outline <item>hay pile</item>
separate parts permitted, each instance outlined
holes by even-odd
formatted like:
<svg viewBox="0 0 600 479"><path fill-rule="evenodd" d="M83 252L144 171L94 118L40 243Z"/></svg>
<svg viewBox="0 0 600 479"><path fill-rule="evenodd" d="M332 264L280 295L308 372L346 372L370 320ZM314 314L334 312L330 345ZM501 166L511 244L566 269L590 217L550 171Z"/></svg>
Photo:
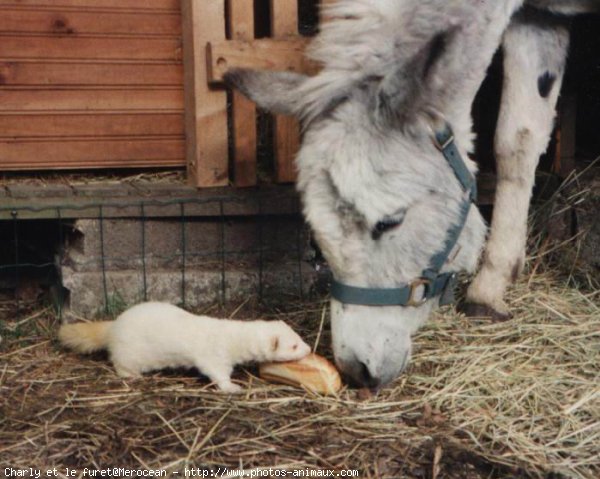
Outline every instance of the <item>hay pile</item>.
<svg viewBox="0 0 600 479"><path fill-rule="evenodd" d="M193 374L175 372L127 382L116 377L104 357L80 357L62 350L53 342L57 324L44 311L5 325L0 355L0 464L15 467L130 467L181 471L186 467L264 467L358 469L364 478L422 477L427 478L539 477L551 474L590 479L600 477L600 292L585 293L566 287L561 280L545 274L529 278L513 288L509 299L516 319L505 323L476 322L456 315L453 309L439 314L415 339L416 351L408 373L376 397L361 400L355 390L344 390L339 398L314 397L290 388L267 385L253 376L254 368L239 371L236 377L249 387L247 394L232 397L215 393ZM327 328L320 330L325 305L312 303L283 311L271 310L265 316L288 320L313 343L320 336L319 351L330 356ZM246 310L236 314L248 317L259 313Z"/></svg>
<svg viewBox="0 0 600 479"><path fill-rule="evenodd" d="M76 186L86 184L93 184L104 185L118 182L128 184L186 184L186 177L184 169L174 169L159 168L155 169L113 171L76 172L66 171L36 173L38 172L0 172L0 186L30 185L42 187L52 185L61 185Z"/></svg>

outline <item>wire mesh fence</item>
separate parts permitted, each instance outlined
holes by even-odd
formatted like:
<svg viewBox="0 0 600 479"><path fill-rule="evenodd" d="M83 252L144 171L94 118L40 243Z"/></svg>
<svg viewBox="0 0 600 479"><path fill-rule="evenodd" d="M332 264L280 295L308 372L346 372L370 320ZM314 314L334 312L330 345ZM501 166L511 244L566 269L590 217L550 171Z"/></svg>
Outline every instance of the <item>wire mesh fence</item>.
<svg viewBox="0 0 600 479"><path fill-rule="evenodd" d="M73 304L74 294L91 296L99 312L113 313L115 297L124 303L154 300L167 300L186 306L191 302L197 305L202 299L224 301L242 296L254 296L262 301L271 293L285 291L285 295L303 298L309 288L306 277L314 270L309 264L311 253L308 230L304 224L296 197L282 196L232 198L226 195L214 197L134 200L126 199L75 204L66 200L61 204L9 207L0 207L0 217L10 217L0 222L3 250L0 254L0 286L19 313L27 301L27 293L32 287L53 292L53 298L59 306ZM89 282L73 289L72 275L93 277L94 287ZM164 276L161 287L156 286L157 271Z"/></svg>

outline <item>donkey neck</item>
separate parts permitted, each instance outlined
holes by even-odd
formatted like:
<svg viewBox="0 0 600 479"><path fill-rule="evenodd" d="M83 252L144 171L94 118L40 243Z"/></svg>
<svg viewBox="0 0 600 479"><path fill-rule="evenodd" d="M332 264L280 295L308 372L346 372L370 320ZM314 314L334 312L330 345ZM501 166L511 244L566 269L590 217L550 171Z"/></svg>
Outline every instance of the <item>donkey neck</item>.
<svg viewBox="0 0 600 479"><path fill-rule="evenodd" d="M433 89L435 106L453 125L459 142L463 148L470 149L471 115L471 107L491 60L501 41L501 37L515 11L522 6L524 0L483 0L480 7L473 9L472 14L460 24L453 40L435 68Z"/></svg>

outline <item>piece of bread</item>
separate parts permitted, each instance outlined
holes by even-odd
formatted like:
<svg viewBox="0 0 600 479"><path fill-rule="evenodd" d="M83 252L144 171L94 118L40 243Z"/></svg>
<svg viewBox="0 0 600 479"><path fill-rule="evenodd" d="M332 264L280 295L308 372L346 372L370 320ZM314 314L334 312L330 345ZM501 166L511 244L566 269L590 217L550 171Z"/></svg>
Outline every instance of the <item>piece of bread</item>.
<svg viewBox="0 0 600 479"><path fill-rule="evenodd" d="M298 361L286 362L276 362L264 363L259 365L259 376L268 381L302 387L310 391L321 394L328 394L335 395L342 387L342 383L341 378L335 366L326 359L318 355L312 353Z"/></svg>

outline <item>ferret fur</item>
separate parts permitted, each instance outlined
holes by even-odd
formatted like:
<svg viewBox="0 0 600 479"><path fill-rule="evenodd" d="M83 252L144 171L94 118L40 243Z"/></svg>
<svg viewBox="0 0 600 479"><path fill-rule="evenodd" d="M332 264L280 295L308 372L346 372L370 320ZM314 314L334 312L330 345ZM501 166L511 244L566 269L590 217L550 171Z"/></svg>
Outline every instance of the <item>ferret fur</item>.
<svg viewBox="0 0 600 479"><path fill-rule="evenodd" d="M117 373L123 377L136 377L149 371L178 367L195 367L214 382L224 392L235 392L242 389L231 382L230 375L235 365L252 361L288 361L301 359L310 352L310 347L284 321L249 321L227 320L195 315L171 304L155 302L147 302L132 307L121 314L116 320L65 324L59 329L58 337L62 344L80 353L88 353L107 349Z"/></svg>

